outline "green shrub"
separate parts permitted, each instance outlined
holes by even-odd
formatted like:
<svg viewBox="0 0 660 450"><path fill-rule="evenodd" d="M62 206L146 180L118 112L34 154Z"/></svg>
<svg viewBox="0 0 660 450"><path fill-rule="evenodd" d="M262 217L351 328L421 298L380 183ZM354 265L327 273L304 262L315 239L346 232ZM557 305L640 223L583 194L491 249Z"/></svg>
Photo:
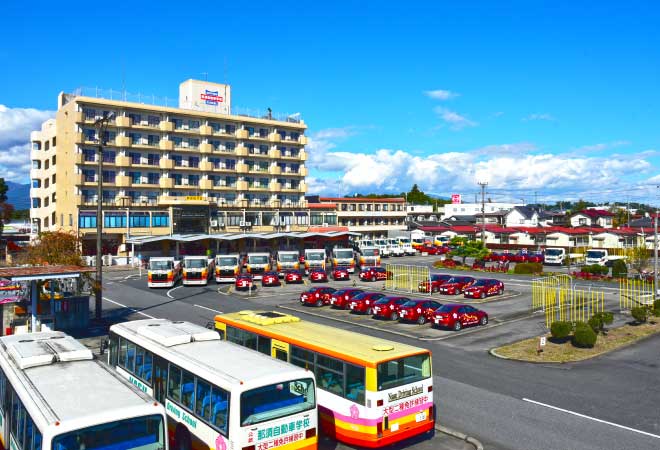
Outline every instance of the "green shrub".
<svg viewBox="0 0 660 450"><path fill-rule="evenodd" d="M614 260L612 266L612 276L616 278L618 278L627 277L627 268L626 263L622 260Z"/></svg>
<svg viewBox="0 0 660 450"><path fill-rule="evenodd" d="M635 321L639 323L643 323L647 321L648 319L649 312L649 308L642 306L640 307L633 307L631 310L631 314Z"/></svg>
<svg viewBox="0 0 660 450"><path fill-rule="evenodd" d="M607 275L609 272L609 268L605 266L597 265L599 264L594 264L592 265L588 265L581 268L582 272L597 275Z"/></svg>
<svg viewBox="0 0 660 450"><path fill-rule="evenodd" d="M574 346L582 348L592 348L595 344L597 339L597 335L591 327L583 322L578 322L575 329L572 342Z"/></svg>
<svg viewBox="0 0 660 450"><path fill-rule="evenodd" d="M613 314L610 312L603 312L594 314L589 320L588 324L593 330L594 332L599 333L603 333L605 330L605 325L608 325L612 323L614 318Z"/></svg>
<svg viewBox="0 0 660 450"><path fill-rule="evenodd" d="M543 269L543 265L540 263L531 263L517 263L514 268L514 274L531 274L542 273Z"/></svg>
<svg viewBox="0 0 660 450"><path fill-rule="evenodd" d="M556 321L551 324L550 330L553 340L560 341L566 339L570 334L573 327L571 323L566 321Z"/></svg>

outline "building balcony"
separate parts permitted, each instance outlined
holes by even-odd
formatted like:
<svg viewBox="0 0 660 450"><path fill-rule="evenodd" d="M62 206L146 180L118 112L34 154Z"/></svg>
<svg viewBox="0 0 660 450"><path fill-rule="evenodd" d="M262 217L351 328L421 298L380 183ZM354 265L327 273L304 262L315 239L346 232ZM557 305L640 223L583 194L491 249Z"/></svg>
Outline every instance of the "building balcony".
<svg viewBox="0 0 660 450"><path fill-rule="evenodd" d="M269 189L269 185L263 185L253 184L255 185L250 185L248 188L249 191L264 192L268 191Z"/></svg>
<svg viewBox="0 0 660 450"><path fill-rule="evenodd" d="M159 125L160 130L163 131L168 132L172 132L174 129L174 124L173 122L165 121L161 121Z"/></svg>
<svg viewBox="0 0 660 450"><path fill-rule="evenodd" d="M116 126L119 127L130 127L132 122L130 118L126 116L117 116L115 120Z"/></svg>
<svg viewBox="0 0 660 450"><path fill-rule="evenodd" d="M160 159L159 164L160 169L164 169L166 170L175 168L174 167L174 161L163 157L163 158Z"/></svg>
<svg viewBox="0 0 660 450"><path fill-rule="evenodd" d="M249 133L248 130L242 129L240 129L236 131L236 137L239 139L246 139L249 137Z"/></svg>
<svg viewBox="0 0 660 450"><path fill-rule="evenodd" d="M302 161L306 161L308 159L307 156L307 152L303 149L301 149L299 153L299 159Z"/></svg>
<svg viewBox="0 0 660 450"><path fill-rule="evenodd" d="M248 173L253 174L268 174L269 172L268 168L261 167L257 166L248 166Z"/></svg>
<svg viewBox="0 0 660 450"><path fill-rule="evenodd" d="M249 155L250 157L261 158L261 159L266 158L270 158L270 156L269 152L265 152L263 153L255 149L255 150L250 152Z"/></svg>
<svg viewBox="0 0 660 450"><path fill-rule="evenodd" d="M211 162L207 161L201 161L200 164L199 169L202 171L212 171L213 169L213 165Z"/></svg>
<svg viewBox="0 0 660 450"><path fill-rule="evenodd" d="M236 148L235 153L238 156L247 156L249 152L247 148L248 147L246 147L242 145L238 145Z"/></svg>
<svg viewBox="0 0 660 450"><path fill-rule="evenodd" d="M307 191L307 187L305 182L303 181L302 180L299 184L299 186L298 191L302 193L306 193Z"/></svg>
<svg viewBox="0 0 660 450"><path fill-rule="evenodd" d="M129 187L132 185L130 177L125 175L117 175L115 179L115 185L118 187Z"/></svg>
<svg viewBox="0 0 660 450"><path fill-rule="evenodd" d="M207 125L201 125L199 129L199 133L203 135L212 135L213 133L213 131L211 127Z"/></svg>
<svg viewBox="0 0 660 450"><path fill-rule="evenodd" d="M281 141L281 137L278 133L274 132L272 133L270 133L269 138L268 136L270 142L278 143Z"/></svg>
<svg viewBox="0 0 660 450"><path fill-rule="evenodd" d="M268 156L271 158L276 159L280 159L281 157L281 152L279 149L273 148L269 150Z"/></svg>
<svg viewBox="0 0 660 450"><path fill-rule="evenodd" d="M161 177L159 181L159 187L163 189L168 189L172 188L174 184L173 181L175 181L171 178L169 178Z"/></svg>
<svg viewBox="0 0 660 450"><path fill-rule="evenodd" d="M129 167L132 165L131 160L131 158L125 155L117 155L115 159L115 164L116 166L125 167Z"/></svg>
<svg viewBox="0 0 660 450"><path fill-rule="evenodd" d="M85 139L83 134L82 132L78 132L74 134L74 143L80 145L84 144L85 143Z"/></svg>
<svg viewBox="0 0 660 450"><path fill-rule="evenodd" d="M274 175L280 175L281 173L281 167L277 166L270 166L269 170L269 174Z"/></svg>
<svg viewBox="0 0 660 450"><path fill-rule="evenodd" d="M301 135L300 135L298 139L298 143L301 145L306 145L308 144L308 140L307 136Z"/></svg>
<svg viewBox="0 0 660 450"><path fill-rule="evenodd" d="M308 170L303 166L302 165L299 169L298 174L301 176L307 176L308 174Z"/></svg>
<svg viewBox="0 0 660 450"><path fill-rule="evenodd" d="M242 163L238 163L237 165L236 163L236 169L235 169L237 173L243 173L241 174L248 173L248 167L246 164Z"/></svg>
<svg viewBox="0 0 660 450"><path fill-rule="evenodd" d="M238 181L236 184L236 190L240 191L244 191L248 190L248 183L245 181Z"/></svg>
<svg viewBox="0 0 660 450"><path fill-rule="evenodd" d="M172 151L174 149L174 145L173 141L161 139L159 143L159 148L162 150L168 151Z"/></svg>
<svg viewBox="0 0 660 450"><path fill-rule="evenodd" d="M272 192L276 193L281 191L281 184L278 182L271 182L269 186L269 191Z"/></svg>
<svg viewBox="0 0 660 450"><path fill-rule="evenodd" d="M213 147L211 144L207 143L201 143L199 148L200 152L204 154L208 154L213 152Z"/></svg>
<svg viewBox="0 0 660 450"><path fill-rule="evenodd" d="M130 147L132 143L130 138L126 136L122 136L120 135L116 137L116 146L123 147Z"/></svg>
<svg viewBox="0 0 660 450"><path fill-rule="evenodd" d="M200 181L200 188L204 190L208 190L213 188L213 181L208 179L204 179Z"/></svg>
<svg viewBox="0 0 660 450"><path fill-rule="evenodd" d="M84 113L81 111L76 111L74 115L74 121L77 123L82 123L85 121L84 117Z"/></svg>

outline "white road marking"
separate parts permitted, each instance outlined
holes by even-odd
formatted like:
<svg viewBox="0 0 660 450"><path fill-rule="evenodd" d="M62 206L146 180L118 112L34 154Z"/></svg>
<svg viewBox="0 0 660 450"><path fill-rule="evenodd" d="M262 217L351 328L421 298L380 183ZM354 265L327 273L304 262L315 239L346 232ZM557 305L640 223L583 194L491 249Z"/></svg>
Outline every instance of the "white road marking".
<svg viewBox="0 0 660 450"><path fill-rule="evenodd" d="M618 424L607 421L582 414L547 404L532 400L531 399L523 398L522 400L527 402L548 408L563 412L583 418L615 427L623 429L644 435L658 439L660 439L660 435L658 435L636 429Z"/></svg>
<svg viewBox="0 0 660 450"><path fill-rule="evenodd" d="M102 297L103 299L104 300L114 304L122 307L128 309L133 312L144 316L151 319L157 319L156 317L152 316L140 311L117 302L106 297Z"/></svg>
<svg viewBox="0 0 660 450"><path fill-rule="evenodd" d="M168 298L174 299L174 297L170 295L171 292L184 286L181 286L183 285L172 288L173 289L168 290L166 294Z"/></svg>
<svg viewBox="0 0 660 450"><path fill-rule="evenodd" d="M220 314L224 314L222 313L224 312L209 308L201 305L195 304L193 306L207 310Z"/></svg>

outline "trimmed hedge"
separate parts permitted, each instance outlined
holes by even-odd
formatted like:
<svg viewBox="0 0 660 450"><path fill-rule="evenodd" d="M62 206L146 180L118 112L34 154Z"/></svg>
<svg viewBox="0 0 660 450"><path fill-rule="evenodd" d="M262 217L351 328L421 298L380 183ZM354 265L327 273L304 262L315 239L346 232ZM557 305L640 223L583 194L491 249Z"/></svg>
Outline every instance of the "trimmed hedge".
<svg viewBox="0 0 660 450"><path fill-rule="evenodd" d="M643 306L641 307L633 307L631 310L631 314L635 321L639 323L644 323L648 320L649 312L649 308Z"/></svg>
<svg viewBox="0 0 660 450"><path fill-rule="evenodd" d="M597 340L597 335L594 331L590 326L583 322L576 322L576 324L572 342L574 346L581 348L592 348L595 344Z"/></svg>
<svg viewBox="0 0 660 450"><path fill-rule="evenodd" d="M592 264L594 265L589 265L582 267L581 271L585 273L589 273L595 275L606 275L609 273L609 269L607 266L603 266L596 264Z"/></svg>
<svg viewBox="0 0 660 450"><path fill-rule="evenodd" d="M543 272L543 265L540 263L536 263L529 262L525 263L517 263L514 268L514 274L534 274Z"/></svg>
<svg viewBox="0 0 660 450"><path fill-rule="evenodd" d="M614 260L612 266L612 276L616 278L622 278L627 277L627 267L626 263L622 260Z"/></svg>
<svg viewBox="0 0 660 450"><path fill-rule="evenodd" d="M550 331L551 331L552 338L558 341L565 339L569 336L573 328L572 323L565 321L556 321L551 323Z"/></svg>
<svg viewBox="0 0 660 450"><path fill-rule="evenodd" d="M614 318L613 314L610 312L604 312L600 313L596 313L589 319L588 324L592 329L596 333L603 333L604 331L605 325L608 325L612 323Z"/></svg>

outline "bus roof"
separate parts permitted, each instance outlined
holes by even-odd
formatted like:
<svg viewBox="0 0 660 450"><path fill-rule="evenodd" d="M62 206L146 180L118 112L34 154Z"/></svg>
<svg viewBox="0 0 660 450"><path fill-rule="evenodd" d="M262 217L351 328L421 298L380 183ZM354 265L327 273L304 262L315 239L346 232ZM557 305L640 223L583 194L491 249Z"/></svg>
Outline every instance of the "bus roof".
<svg viewBox="0 0 660 450"><path fill-rule="evenodd" d="M127 322L113 325L110 330L157 354L161 354L166 359L211 381L218 378L229 384L244 384L248 385L259 382L265 378L271 378L279 376L283 379L305 376L311 376L309 372L236 344L222 340L217 332L188 322L172 321L165 319L146 319Z"/></svg>
<svg viewBox="0 0 660 450"><path fill-rule="evenodd" d="M245 328L260 332L273 338L279 339L348 361L374 367L381 362L399 358L413 354L429 352L429 350L350 331L302 320L297 317L276 312L254 311L242 311L235 313L229 313L216 316L216 320L229 324L239 325Z"/></svg>
<svg viewBox="0 0 660 450"><path fill-rule="evenodd" d="M23 389L23 400L33 419L38 420L35 415L48 424L61 421L85 418L93 423L106 422L113 412L123 412L123 418L118 415L114 419L125 418L127 408L133 409L133 413L137 413L139 407L147 406L151 409L152 399L134 387L112 370L93 358L91 351L70 336L60 332L41 332L27 334L13 335L0 338L0 364L17 391ZM31 408L30 399L36 408ZM161 412L154 409L153 413ZM140 415L148 414L143 411ZM25 400L25 393L29 399Z"/></svg>

